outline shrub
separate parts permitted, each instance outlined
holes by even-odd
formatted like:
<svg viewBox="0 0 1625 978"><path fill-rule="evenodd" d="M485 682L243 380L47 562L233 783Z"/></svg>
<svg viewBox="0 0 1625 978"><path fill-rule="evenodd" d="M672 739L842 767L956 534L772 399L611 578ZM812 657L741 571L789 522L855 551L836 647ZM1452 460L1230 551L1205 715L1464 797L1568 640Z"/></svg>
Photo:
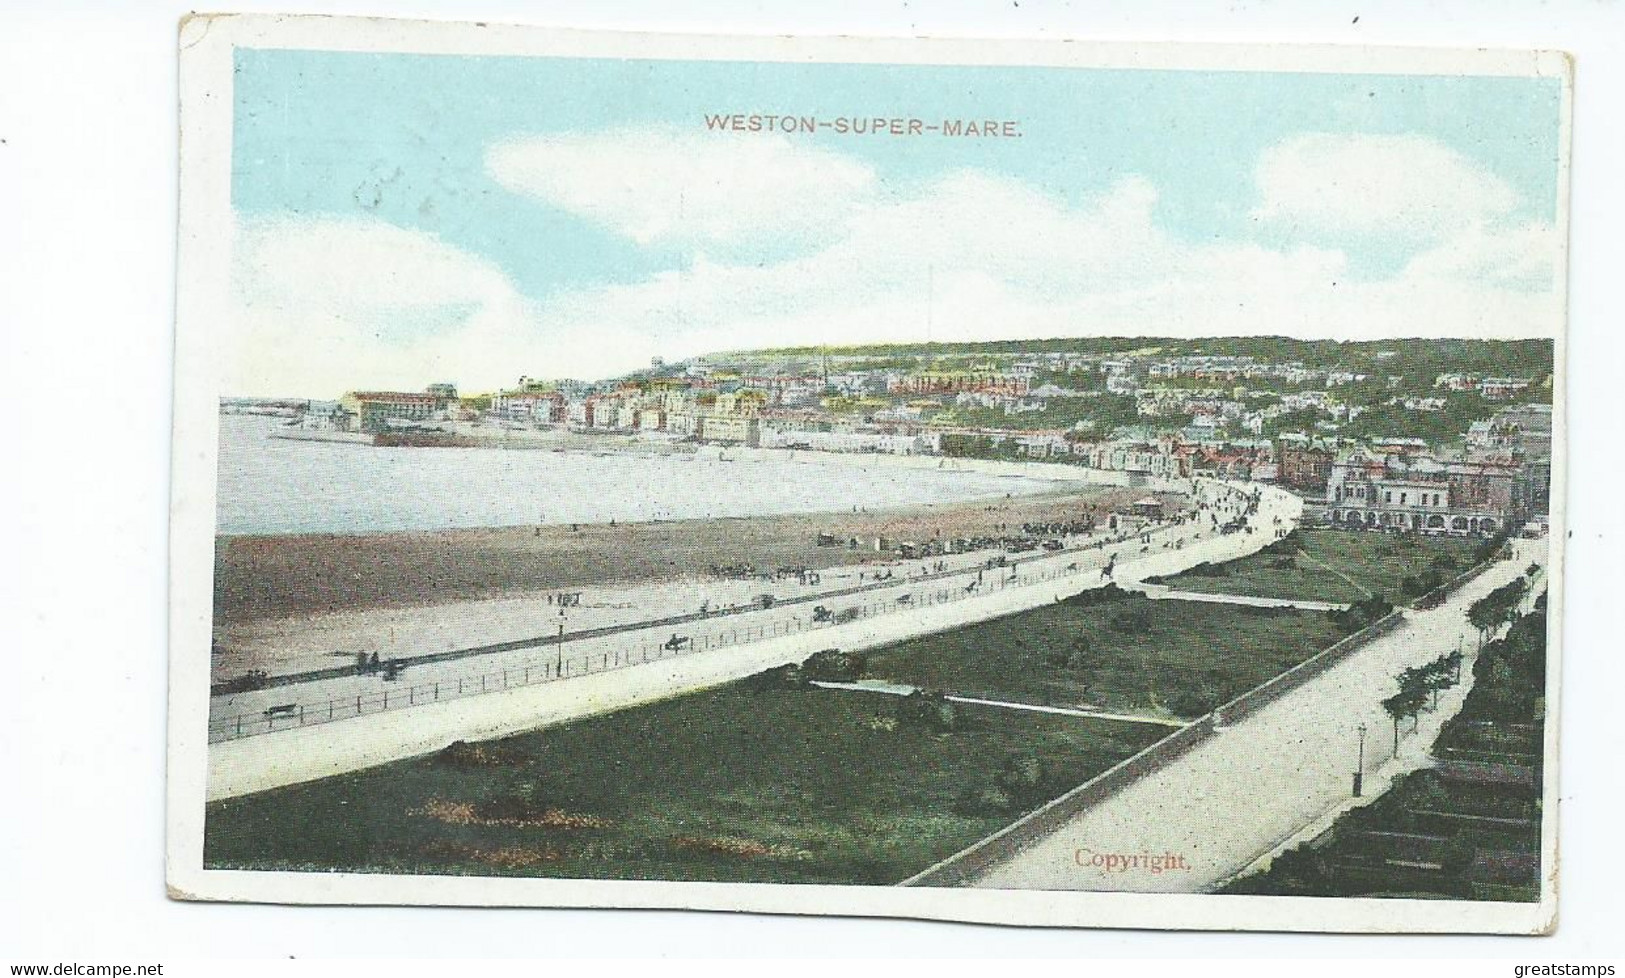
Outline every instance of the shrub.
<svg viewBox="0 0 1625 978"><path fill-rule="evenodd" d="M917 690L898 701L897 712L898 722L911 727L926 729L941 733L962 729L962 714L957 705L938 692Z"/></svg>
<svg viewBox="0 0 1625 978"><path fill-rule="evenodd" d="M1294 606L1262 606L1236 605L1233 610L1242 616L1264 618L1285 617L1297 614L1299 610Z"/></svg>
<svg viewBox="0 0 1625 978"><path fill-rule="evenodd" d="M1391 613L1394 607L1387 599L1380 595L1376 595L1354 603L1346 610L1333 609L1327 613L1328 619L1344 631L1354 632L1366 627Z"/></svg>
<svg viewBox="0 0 1625 978"><path fill-rule="evenodd" d="M1495 559L1499 559L1509 538L1509 533L1504 530L1483 541L1475 548L1473 560L1475 564L1482 563Z"/></svg>
<svg viewBox="0 0 1625 978"><path fill-rule="evenodd" d="M1047 772L1040 758L1029 754L1017 754L1007 758L1003 767L995 779L995 786L1007 793L1017 802L1024 805L1043 800Z"/></svg>
<svg viewBox="0 0 1625 978"><path fill-rule="evenodd" d="M866 658L861 652L845 652L839 649L826 649L815 653L804 662L801 668L801 673L807 680L831 682L852 682L862 677L866 664Z"/></svg>
<svg viewBox="0 0 1625 978"><path fill-rule="evenodd" d="M1409 575L1402 579L1400 587L1401 596L1408 598L1419 597L1442 586L1444 582L1441 572L1437 569L1430 569L1417 575Z"/></svg>
<svg viewBox="0 0 1625 978"><path fill-rule="evenodd" d="M809 688L809 680L802 666L792 663L787 663L755 674L744 680L744 684L751 688L763 690L804 689Z"/></svg>
<svg viewBox="0 0 1625 978"><path fill-rule="evenodd" d="M1130 591L1120 588L1116 583L1110 583L1105 586L1080 592L1063 600L1061 604L1075 606L1090 606L1117 602L1133 597L1141 596L1142 592Z"/></svg>
<svg viewBox="0 0 1625 978"><path fill-rule="evenodd" d="M434 755L434 760L438 763L455 767L494 767L522 763L524 758L512 749L497 742L473 743L458 739Z"/></svg>

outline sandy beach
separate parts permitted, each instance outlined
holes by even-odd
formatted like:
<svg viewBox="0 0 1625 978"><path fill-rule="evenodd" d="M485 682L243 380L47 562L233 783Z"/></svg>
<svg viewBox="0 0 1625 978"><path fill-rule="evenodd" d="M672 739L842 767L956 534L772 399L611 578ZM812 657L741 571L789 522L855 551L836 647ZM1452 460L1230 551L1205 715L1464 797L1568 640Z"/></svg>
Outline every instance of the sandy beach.
<svg viewBox="0 0 1625 978"><path fill-rule="evenodd" d="M474 529L344 535L218 536L216 544L214 617L217 635L232 625L380 609L423 607L613 584L623 585L705 576L714 565L797 566L820 569L890 560L872 548L876 536L905 541L1018 533L1022 523L1074 520L1091 513L1099 519L1146 492L1116 487L1071 485L1052 493L953 505L927 505L862 512L781 515L711 520ZM816 546L820 532L863 541L858 549Z"/></svg>

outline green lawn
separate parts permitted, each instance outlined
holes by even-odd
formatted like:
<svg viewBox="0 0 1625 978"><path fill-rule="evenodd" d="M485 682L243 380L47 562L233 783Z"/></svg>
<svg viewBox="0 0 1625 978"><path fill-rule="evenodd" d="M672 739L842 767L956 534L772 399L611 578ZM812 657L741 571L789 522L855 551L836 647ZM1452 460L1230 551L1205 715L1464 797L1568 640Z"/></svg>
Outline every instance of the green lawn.
<svg viewBox="0 0 1625 978"><path fill-rule="evenodd" d="M827 690L766 690L734 685L481 745L482 762L421 758L211 805L207 812L205 860L210 867L646 879L893 884L955 852L1167 734L1162 728L980 707L965 708L969 728L944 734L892 724L897 699L883 694ZM1012 754L1039 758L1044 782L1027 802L1008 810L967 808L965 795L990 787Z"/></svg>
<svg viewBox="0 0 1625 978"><path fill-rule="evenodd" d="M1186 601L1154 601L1137 596L1093 604L1085 597L887 647L870 654L867 675L967 695L1054 706L1078 706L1195 717L1284 671L1338 640L1344 634L1321 613Z"/></svg>
<svg viewBox="0 0 1625 978"><path fill-rule="evenodd" d="M1478 540L1325 529L1297 531L1291 539L1301 542L1301 554L1263 553L1166 578L1163 582L1179 590L1346 603L1378 594L1397 604L1409 602L1400 589L1404 577L1426 573L1438 560L1440 573L1446 581L1469 566Z"/></svg>
<svg viewBox="0 0 1625 978"><path fill-rule="evenodd" d="M1169 734L1170 727L976 706L960 708L961 728L941 733L899 719L901 698L874 692L792 687L748 680L613 714L212 805L208 808L204 859L209 867L608 878L892 884L924 869ZM1122 596L1107 601L1095 594L873 651L865 675L933 689L1043 705L1078 705L1195 715L1264 681L1337 640L1339 633L1323 614ZM999 780L1013 757L1037 761L1035 781L1016 789Z"/></svg>

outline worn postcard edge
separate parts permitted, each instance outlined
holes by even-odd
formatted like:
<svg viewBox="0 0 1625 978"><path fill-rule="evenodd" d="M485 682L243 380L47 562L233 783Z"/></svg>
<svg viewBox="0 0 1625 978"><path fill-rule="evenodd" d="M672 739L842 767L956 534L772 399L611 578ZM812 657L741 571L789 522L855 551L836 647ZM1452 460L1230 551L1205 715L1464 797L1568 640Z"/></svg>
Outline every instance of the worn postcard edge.
<svg viewBox="0 0 1625 978"><path fill-rule="evenodd" d="M572 880L206 870L202 866L209 672L207 657L211 629L218 399L213 328L229 282L232 51L244 47L484 55L1263 71L1536 76L1561 79L1556 272L1559 312L1550 326L1554 342L1553 475L1548 599L1551 609L1545 747L1549 761L1558 757L1566 500L1566 343L1572 60L1563 52L1308 45L1255 45L937 38L769 37L621 33L522 26L323 16L194 14L180 23L180 188L171 517L170 636L166 867L167 893L174 899L274 903L641 908L917 918L1034 926L1379 933L1551 933L1557 922L1558 762L1545 764L1542 899L1536 903L1152 894L805 885Z"/></svg>

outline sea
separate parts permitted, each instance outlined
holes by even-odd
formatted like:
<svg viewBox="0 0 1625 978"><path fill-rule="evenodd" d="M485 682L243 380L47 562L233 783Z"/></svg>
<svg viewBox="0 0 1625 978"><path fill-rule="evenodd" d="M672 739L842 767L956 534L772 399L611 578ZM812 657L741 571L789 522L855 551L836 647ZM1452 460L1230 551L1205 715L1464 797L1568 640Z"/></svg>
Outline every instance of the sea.
<svg viewBox="0 0 1625 978"><path fill-rule="evenodd" d="M819 457L818 453L742 453L733 461L712 453L671 455L473 448L400 448L271 438L280 419L246 415L221 415L216 531L221 534L362 533L544 524L633 522L878 509L999 498L1054 490L1055 482L1038 478L901 466L891 457Z"/></svg>

